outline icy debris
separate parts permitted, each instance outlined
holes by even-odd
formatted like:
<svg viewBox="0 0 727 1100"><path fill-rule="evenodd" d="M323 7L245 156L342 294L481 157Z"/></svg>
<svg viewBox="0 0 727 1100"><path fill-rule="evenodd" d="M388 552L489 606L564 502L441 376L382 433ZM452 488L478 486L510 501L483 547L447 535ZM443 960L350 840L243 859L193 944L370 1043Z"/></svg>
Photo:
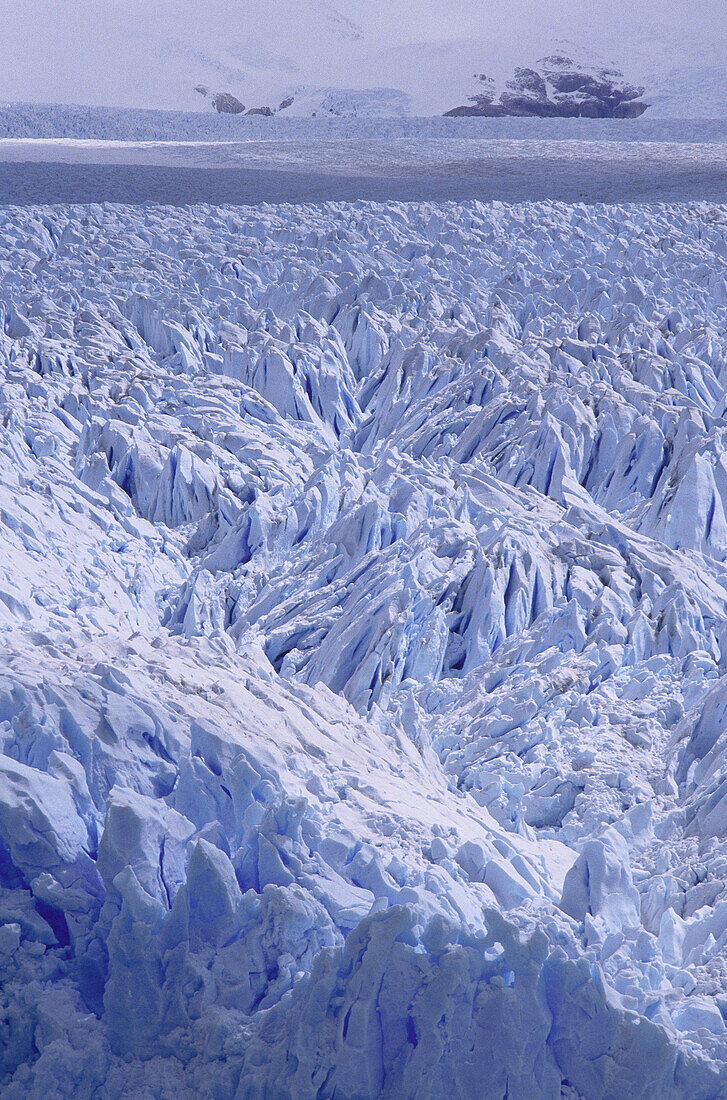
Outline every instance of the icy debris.
<svg viewBox="0 0 727 1100"><path fill-rule="evenodd" d="M288 209L49 208L6 211L0 235L0 917L1 1089L6 1097L504 1096L727 1096L726 750L727 478L724 467L727 219L716 207L354 206Z"/></svg>
<svg viewBox="0 0 727 1100"><path fill-rule="evenodd" d="M579 921L584 921L586 914L601 918L606 929L619 931L624 928L636 928L640 925L639 896L632 881L628 848L625 840L614 828L610 828L600 837L586 841L577 860L566 876L561 903L563 910Z"/></svg>

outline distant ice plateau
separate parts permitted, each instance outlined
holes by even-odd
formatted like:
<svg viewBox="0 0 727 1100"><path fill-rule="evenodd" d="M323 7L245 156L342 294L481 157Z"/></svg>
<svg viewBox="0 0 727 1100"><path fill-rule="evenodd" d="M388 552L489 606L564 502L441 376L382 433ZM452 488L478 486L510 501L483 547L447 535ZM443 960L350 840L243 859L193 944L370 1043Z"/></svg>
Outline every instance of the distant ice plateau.
<svg viewBox="0 0 727 1100"><path fill-rule="evenodd" d="M641 120L534 117L377 118L257 116L79 108L25 104L0 108L0 204L28 204L65 202L142 204L149 201L182 205L199 202L241 205L292 202L355 201L487 201L650 202L727 201L727 120Z"/></svg>
<svg viewBox="0 0 727 1100"><path fill-rule="evenodd" d="M727 1096L727 463L727 210L704 202L663 206L390 202L244 208L61 205L2 209L0 220L0 1082L3 1100L242 1098L718 1098Z"/></svg>

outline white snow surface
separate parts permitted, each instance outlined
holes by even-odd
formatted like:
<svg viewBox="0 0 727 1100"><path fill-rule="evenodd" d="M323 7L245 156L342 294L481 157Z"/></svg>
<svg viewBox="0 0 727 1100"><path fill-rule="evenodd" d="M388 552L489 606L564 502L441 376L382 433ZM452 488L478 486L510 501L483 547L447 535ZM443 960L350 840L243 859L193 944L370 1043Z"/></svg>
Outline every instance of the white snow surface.
<svg viewBox="0 0 727 1100"><path fill-rule="evenodd" d="M224 118L160 112L88 110L27 106L0 110L0 204L125 202L246 204L337 201L527 201L548 199L570 202L666 202L700 200L727 203L727 122L685 120L675 123L623 120L505 118L373 119L339 119L327 122L307 119Z"/></svg>
<svg viewBox="0 0 727 1100"><path fill-rule="evenodd" d="M714 1098L727 1096L727 208L700 202L670 206L352 203L291 207L46 206L0 211L0 1086L3 1098L425 1098Z"/></svg>

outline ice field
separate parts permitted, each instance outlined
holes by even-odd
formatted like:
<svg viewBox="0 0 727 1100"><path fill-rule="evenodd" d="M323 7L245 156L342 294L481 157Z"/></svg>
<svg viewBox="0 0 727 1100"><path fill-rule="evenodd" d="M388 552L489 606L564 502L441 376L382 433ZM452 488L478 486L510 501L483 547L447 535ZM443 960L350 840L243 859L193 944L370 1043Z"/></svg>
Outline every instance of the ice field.
<svg viewBox="0 0 727 1100"><path fill-rule="evenodd" d="M614 120L521 118L301 119L245 117L165 112L0 105L0 204L70 203L267 204L336 201L501 201L630 202L727 201L727 123L720 120Z"/></svg>
<svg viewBox="0 0 727 1100"><path fill-rule="evenodd" d="M77 205L58 189L64 155L0 142L0 208L0 1094L4 1100L487 1098L522 1100L727 1098L727 206L727 165L724 144L597 142L585 162L582 139L529 147L553 172L525 166L524 137L460 153L464 164L483 163L506 196L544 199L515 205L453 193L464 178L445 141L423 152L405 135L386 163L375 143L354 150L356 171L345 172L343 136L316 151L319 179L374 180L386 200L275 205L257 181L259 205ZM221 148L184 146L104 152L76 137L68 177L86 167L206 172ZM294 143L271 149L224 150L249 172L312 174ZM669 184L670 204L598 204L618 173L650 200ZM14 173L52 166L45 206L20 195ZM397 202L387 181L419 175L437 201ZM548 196L547 179L574 183Z"/></svg>

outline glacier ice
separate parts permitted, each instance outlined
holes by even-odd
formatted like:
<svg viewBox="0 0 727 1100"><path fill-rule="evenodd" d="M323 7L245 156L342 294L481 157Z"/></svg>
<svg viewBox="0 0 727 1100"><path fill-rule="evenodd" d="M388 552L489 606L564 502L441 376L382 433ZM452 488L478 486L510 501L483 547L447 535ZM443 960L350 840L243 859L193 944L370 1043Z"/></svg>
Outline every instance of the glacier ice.
<svg viewBox="0 0 727 1100"><path fill-rule="evenodd" d="M0 227L0 1082L3 1097L521 1097L727 1097L727 737L727 212L704 202L671 207L472 203L239 208L82 206L5 208Z"/></svg>

